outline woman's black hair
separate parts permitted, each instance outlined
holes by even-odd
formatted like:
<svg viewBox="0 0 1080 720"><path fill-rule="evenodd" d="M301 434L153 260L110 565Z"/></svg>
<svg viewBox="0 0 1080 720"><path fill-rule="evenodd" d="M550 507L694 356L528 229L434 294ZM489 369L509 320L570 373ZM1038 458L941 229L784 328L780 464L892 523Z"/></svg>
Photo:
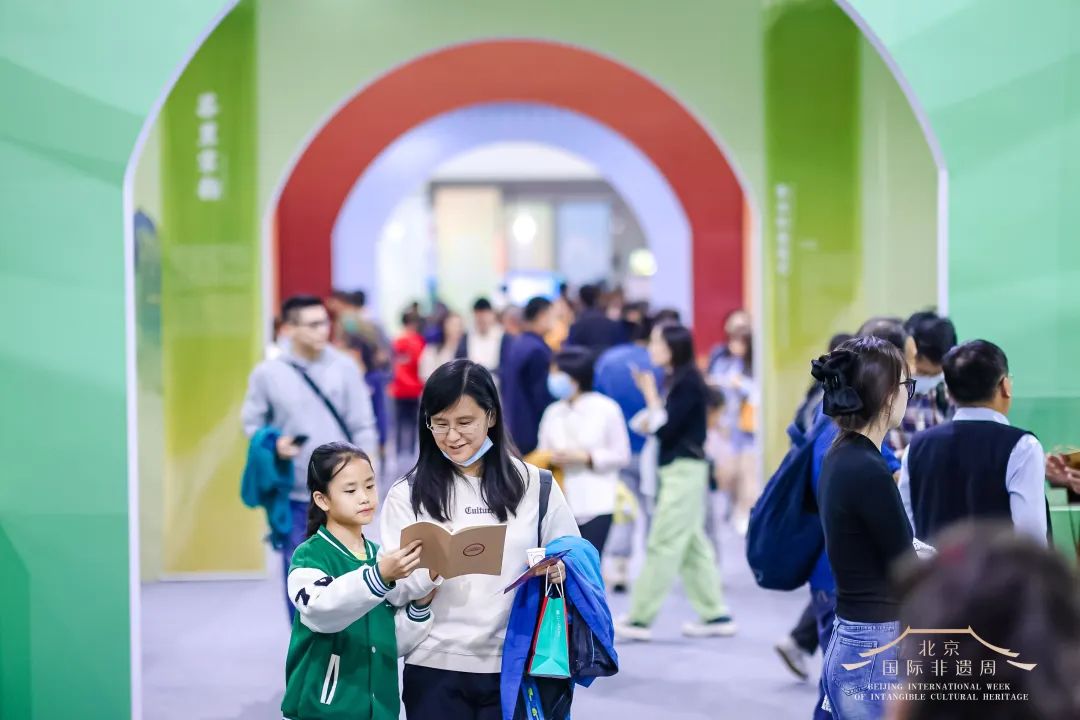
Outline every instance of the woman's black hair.
<svg viewBox="0 0 1080 720"><path fill-rule="evenodd" d="M591 392L594 386L595 365L596 357L589 349L579 346L567 346L555 355L554 361L559 370L565 373L576 382L581 392Z"/></svg>
<svg viewBox="0 0 1080 720"><path fill-rule="evenodd" d="M671 371L665 383L668 392L676 385L687 381L700 388L703 393L706 383L697 366L693 338L689 329L682 325L669 323L659 325L661 336L671 352Z"/></svg>
<svg viewBox="0 0 1080 720"><path fill-rule="evenodd" d="M833 418L840 429L839 441L849 438L888 412L896 393L900 391L900 384L908 375L906 361L894 344L878 337L856 337L842 344L836 350L812 362L812 376L824 385L823 411Z"/></svg>
<svg viewBox="0 0 1080 720"><path fill-rule="evenodd" d="M307 537L314 535L327 520L327 515L314 501L314 493L319 492L328 496L330 483L350 461L355 459L366 462L372 467L371 458L359 447L345 442L334 442L321 445L314 450L308 463L307 486L310 499L307 522Z"/></svg>
<svg viewBox="0 0 1080 720"><path fill-rule="evenodd" d="M953 702L942 699L907 704L905 716L909 720L1008 720L1019 717L1047 720L1071 720L1080 716L1080 630L1080 584L1076 573L1058 552L1016 532L1011 523L981 521L956 524L938 538L929 538L938 551L931 559L908 561L897 573L902 625L914 629L969 628L987 643L1020 653L1017 663L1038 663L1035 672L1021 668L970 636L940 637L944 640L959 641L958 655L978 671L984 661L995 661L994 682L1007 684L1012 694L1028 696L1022 706L1007 702Z"/></svg>
<svg viewBox="0 0 1080 720"><path fill-rule="evenodd" d="M1007 357L1002 349L993 343L983 340L973 340L954 348L947 353L943 361L943 372L948 392L957 403L963 405L972 405L992 401L1002 380L1009 375L1009 366Z"/></svg>
<svg viewBox="0 0 1080 720"><path fill-rule="evenodd" d="M453 406L464 396L469 396L492 418L493 424L487 432L493 446L484 457L481 481L481 497L500 522L506 522L509 516L515 513L526 489L527 479L512 460L519 455L508 434L496 385L489 371L481 365L465 359L457 359L438 368L426 382L420 402L419 425L419 459L407 476L411 489L411 502L414 513L419 514L421 507L433 518L441 522L449 522L456 465L442 454L428 426L431 418Z"/></svg>
<svg viewBox="0 0 1080 720"><path fill-rule="evenodd" d="M666 323L661 326L661 336L671 352L671 363L673 372L677 372L689 366L693 366L696 362L693 337L689 329L680 324Z"/></svg>

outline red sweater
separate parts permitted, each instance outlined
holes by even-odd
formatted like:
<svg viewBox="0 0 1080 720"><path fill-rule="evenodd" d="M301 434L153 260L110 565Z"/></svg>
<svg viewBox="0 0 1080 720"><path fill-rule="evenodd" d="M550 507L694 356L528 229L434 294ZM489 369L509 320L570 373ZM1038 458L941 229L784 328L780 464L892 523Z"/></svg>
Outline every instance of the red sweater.
<svg viewBox="0 0 1080 720"><path fill-rule="evenodd" d="M393 342L394 359L394 376L389 388L390 396L397 399L419 399L423 389L423 383L419 376L419 360L425 345L423 337L417 332L407 331Z"/></svg>

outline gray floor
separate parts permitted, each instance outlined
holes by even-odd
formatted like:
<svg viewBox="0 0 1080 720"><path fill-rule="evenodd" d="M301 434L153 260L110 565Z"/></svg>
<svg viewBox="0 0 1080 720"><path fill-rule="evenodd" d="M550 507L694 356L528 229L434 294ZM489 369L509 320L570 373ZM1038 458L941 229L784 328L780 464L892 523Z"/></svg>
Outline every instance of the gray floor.
<svg viewBox="0 0 1080 720"><path fill-rule="evenodd" d="M803 593L779 594L756 589L741 557L739 543L732 537L724 556L728 598L741 630L736 638L692 641L679 636L679 625L694 615L680 590L673 595L655 626L656 638L651 644L620 644L621 671L616 677L597 680L593 687L579 692L575 702L575 717L600 720L690 720L719 718L809 718L816 694L811 685L797 682L781 665L771 648L775 639L796 619L805 597ZM144 717L154 720L261 720L277 718L283 683L283 666L288 637L283 598L277 581L157 583L144 588ZM615 614L626 608L626 597L615 596L611 603Z"/></svg>
<svg viewBox="0 0 1080 720"><path fill-rule="evenodd" d="M756 720L809 718L817 696L814 683L800 683L782 666L771 646L797 619L807 598L806 592L774 593L757 589L745 564L741 539L725 531L723 567L728 600L741 631L736 638L688 641L679 634L681 624L694 615L680 588L670 598L654 628L654 642L619 644L621 667L617 677L597 680L592 688L579 690L575 699L575 717L591 720L701 720L717 718L752 718ZM284 659L289 637L280 578L259 581L158 583L146 585L143 592L143 664L144 716L150 720L273 720L280 717L279 708L284 679ZM627 606L626 596L612 596L612 611L617 617Z"/></svg>

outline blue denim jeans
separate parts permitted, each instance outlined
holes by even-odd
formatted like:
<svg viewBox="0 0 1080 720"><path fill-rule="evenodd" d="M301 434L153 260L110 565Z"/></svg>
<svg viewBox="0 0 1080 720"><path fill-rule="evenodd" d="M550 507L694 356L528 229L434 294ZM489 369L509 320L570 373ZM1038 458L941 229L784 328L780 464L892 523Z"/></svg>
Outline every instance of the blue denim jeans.
<svg viewBox="0 0 1080 720"><path fill-rule="evenodd" d="M825 657L832 635L835 622L836 598L835 590L823 590L811 588L811 608L815 617L818 635L819 646L822 650L822 656ZM833 715L822 708L825 697L824 684L824 667L823 665L822 677L819 681L819 695L813 715L814 720L829 720Z"/></svg>
<svg viewBox="0 0 1080 720"><path fill-rule="evenodd" d="M284 589L290 622L295 618L296 610L292 600L288 595L287 580L292 556L298 546L304 542L307 538L306 530L307 526L308 502L290 500L290 507L292 519L292 526L285 545L282 550L283 562L283 572L285 584Z"/></svg>
<svg viewBox="0 0 1080 720"><path fill-rule="evenodd" d="M884 675L885 661L899 661L899 646L895 646L884 652L866 657L860 653L887 645L900 636L900 622L874 624L854 623L837 616L824 660L823 683L824 692L834 720L880 720L885 714L885 691L871 689L875 686L881 687L896 680ZM854 669L844 669L844 664L861 666Z"/></svg>

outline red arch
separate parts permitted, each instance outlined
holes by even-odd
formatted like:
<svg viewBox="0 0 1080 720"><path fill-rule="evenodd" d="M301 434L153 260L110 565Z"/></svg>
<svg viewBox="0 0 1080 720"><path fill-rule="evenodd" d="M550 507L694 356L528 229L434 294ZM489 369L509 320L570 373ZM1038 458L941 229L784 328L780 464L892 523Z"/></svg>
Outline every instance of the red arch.
<svg viewBox="0 0 1080 720"><path fill-rule="evenodd" d="M743 193L733 171L708 132L677 100L651 81L620 64L584 50L546 41L486 41L445 49L419 58L389 73L356 95L330 119L307 147L284 187L276 212L279 254L278 286L281 297L300 292L328 293L331 287L331 233L338 214L356 180L384 148L408 130L437 115L473 104L514 101L543 103L582 113L620 133L647 155L666 178L685 210L692 233L695 331L705 348L722 337L721 318L743 304Z"/></svg>

